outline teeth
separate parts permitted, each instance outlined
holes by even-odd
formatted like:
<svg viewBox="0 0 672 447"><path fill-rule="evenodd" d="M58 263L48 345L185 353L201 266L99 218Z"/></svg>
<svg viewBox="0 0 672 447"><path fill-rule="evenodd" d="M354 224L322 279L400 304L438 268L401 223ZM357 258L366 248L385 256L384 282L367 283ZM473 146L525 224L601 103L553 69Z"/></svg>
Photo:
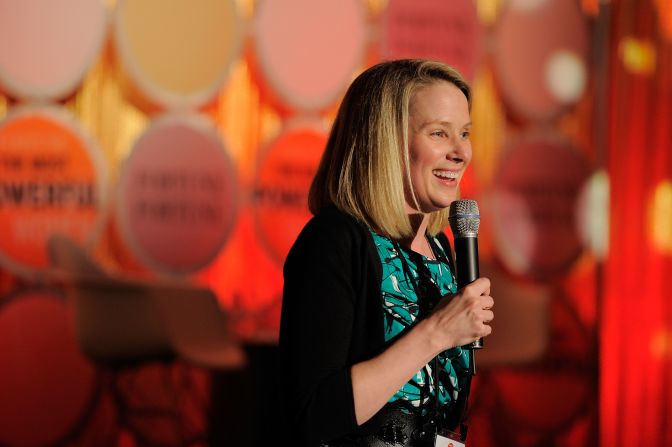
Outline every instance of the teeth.
<svg viewBox="0 0 672 447"><path fill-rule="evenodd" d="M456 179L459 173L452 171L434 170L433 173L435 175L442 178L452 179Z"/></svg>

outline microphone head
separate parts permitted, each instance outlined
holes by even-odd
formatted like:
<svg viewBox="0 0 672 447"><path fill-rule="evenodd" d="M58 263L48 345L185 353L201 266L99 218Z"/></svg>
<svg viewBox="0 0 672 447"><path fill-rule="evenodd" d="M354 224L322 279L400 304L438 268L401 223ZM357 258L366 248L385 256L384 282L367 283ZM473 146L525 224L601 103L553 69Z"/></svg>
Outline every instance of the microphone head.
<svg viewBox="0 0 672 447"><path fill-rule="evenodd" d="M477 237L480 224L480 215L478 205L476 200L466 199L452 201L449 210L449 222L454 238L471 237Z"/></svg>

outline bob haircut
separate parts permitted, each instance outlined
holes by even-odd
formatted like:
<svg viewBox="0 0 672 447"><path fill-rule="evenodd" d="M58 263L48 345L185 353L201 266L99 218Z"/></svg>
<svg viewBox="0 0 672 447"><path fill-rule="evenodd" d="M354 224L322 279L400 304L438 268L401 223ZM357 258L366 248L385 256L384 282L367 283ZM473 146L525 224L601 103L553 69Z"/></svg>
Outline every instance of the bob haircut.
<svg viewBox="0 0 672 447"><path fill-rule="evenodd" d="M374 231L394 239L412 237L412 226L406 210L405 185L409 185L413 200L417 203L410 178L408 139L409 103L416 90L440 81L446 81L453 84L463 92L471 110L471 90L459 72L447 65L436 61L404 59L379 63L362 72L349 87L340 106L329 136L325 150L309 191L308 206L314 215L327 206L333 206L358 219ZM448 208L431 213L428 228L430 234L435 235L448 225Z"/></svg>

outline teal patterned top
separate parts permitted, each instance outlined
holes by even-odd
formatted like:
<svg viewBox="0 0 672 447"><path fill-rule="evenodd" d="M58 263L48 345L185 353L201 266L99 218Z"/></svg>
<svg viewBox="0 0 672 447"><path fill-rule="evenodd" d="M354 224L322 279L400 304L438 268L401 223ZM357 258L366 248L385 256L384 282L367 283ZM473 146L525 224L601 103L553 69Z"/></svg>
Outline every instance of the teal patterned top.
<svg viewBox="0 0 672 447"><path fill-rule="evenodd" d="M449 266L440 259L447 260L447 255L436 238L431 238L431 245L443 253L435 253L438 260L432 260L410 250L405 249L388 238L371 232L382 264L383 273L381 286L385 319L385 338L389 343L403 334L428 313L441 296L456 293L456 283ZM441 406L450 404L456 400L462 380L457 380L468 375L469 365L469 351L457 346L438 355L439 375L438 397ZM391 397L389 402L406 401L425 414L432 409L435 392L434 376L432 370L434 363L430 362L426 365ZM419 299L418 292L424 296Z"/></svg>

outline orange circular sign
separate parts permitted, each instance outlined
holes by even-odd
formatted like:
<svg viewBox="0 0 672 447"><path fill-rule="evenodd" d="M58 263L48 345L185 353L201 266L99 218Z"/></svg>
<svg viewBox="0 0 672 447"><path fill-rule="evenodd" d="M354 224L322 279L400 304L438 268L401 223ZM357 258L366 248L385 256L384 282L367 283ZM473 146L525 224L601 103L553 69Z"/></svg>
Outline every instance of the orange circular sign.
<svg viewBox="0 0 672 447"><path fill-rule="evenodd" d="M55 234L65 235L77 241L89 243L98 235L104 220L104 203L106 183L106 171L100 152L95 143L67 111L53 107L27 107L10 113L0 125L0 262L12 270L24 271L45 268L48 264L46 246L48 239Z"/></svg>
<svg viewBox="0 0 672 447"><path fill-rule="evenodd" d="M256 177L254 192L254 198L256 223L261 239L272 257L282 264L288 252L299 233L311 216L307 206L308 191L327 141L327 135L317 130L306 128L285 131L267 147Z"/></svg>

